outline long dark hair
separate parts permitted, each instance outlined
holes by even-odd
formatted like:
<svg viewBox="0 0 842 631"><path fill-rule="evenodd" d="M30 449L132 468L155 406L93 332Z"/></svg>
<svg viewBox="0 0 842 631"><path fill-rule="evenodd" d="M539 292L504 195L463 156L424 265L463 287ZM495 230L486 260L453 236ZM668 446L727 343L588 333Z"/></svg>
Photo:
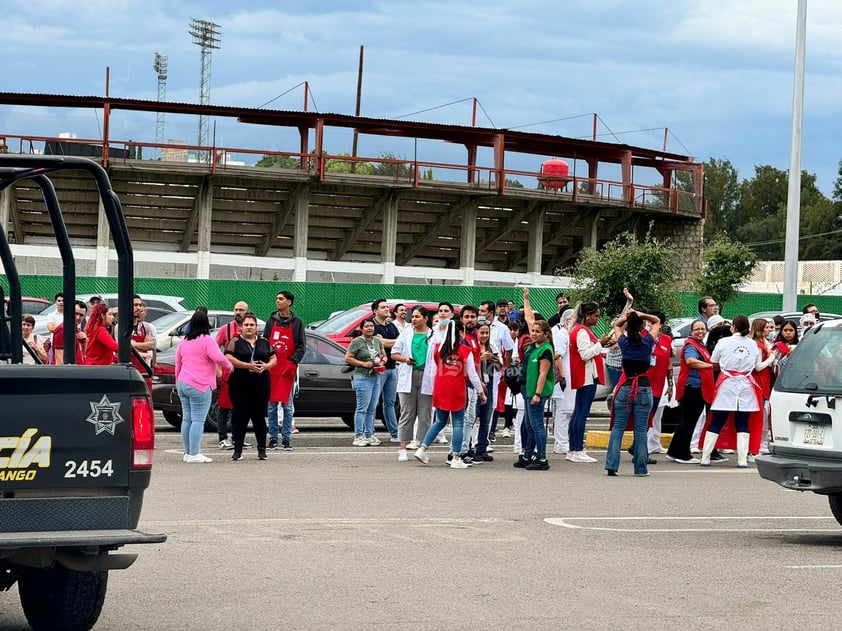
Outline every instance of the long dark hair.
<svg viewBox="0 0 842 631"><path fill-rule="evenodd" d="M202 335L209 335L210 329L208 314L198 308L191 317L187 334L185 335L185 339L192 340L197 338Z"/></svg>
<svg viewBox="0 0 842 631"><path fill-rule="evenodd" d="M460 344L459 333L464 332L464 327L461 321L457 320L451 320L448 325L445 331L445 337L439 350L439 355L442 359L457 355Z"/></svg>
<svg viewBox="0 0 842 631"><path fill-rule="evenodd" d="M635 311L630 311L627 315L625 333L630 344L634 345L638 345L642 343L641 334L641 329L643 325L642 319L640 317Z"/></svg>
<svg viewBox="0 0 842 631"><path fill-rule="evenodd" d="M735 332L747 338L750 330L749 321L747 315L738 315L732 319L732 325Z"/></svg>
<svg viewBox="0 0 842 631"><path fill-rule="evenodd" d="M575 324L584 324L587 317L595 313L600 310L600 305L596 302L584 302L577 305L575 316Z"/></svg>
<svg viewBox="0 0 842 631"><path fill-rule="evenodd" d="M796 344L799 342L798 329L798 325L793 321L789 320L785 320L781 326L781 328L774 342L782 342L786 344ZM783 334L783 329L788 326L792 327L794 330L794 336L791 343L784 339Z"/></svg>

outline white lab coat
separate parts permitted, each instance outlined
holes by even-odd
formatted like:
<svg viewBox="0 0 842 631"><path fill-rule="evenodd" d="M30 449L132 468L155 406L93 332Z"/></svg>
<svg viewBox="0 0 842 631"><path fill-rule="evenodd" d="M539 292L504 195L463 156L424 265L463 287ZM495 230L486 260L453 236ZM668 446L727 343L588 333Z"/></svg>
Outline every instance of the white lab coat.
<svg viewBox="0 0 842 631"><path fill-rule="evenodd" d="M719 340L711 356L711 362L718 363L722 372L716 390L713 402L710 409L714 411L745 411L752 412L760 409L756 390L750 380L751 372L761 364L759 349L752 339L736 334L729 337Z"/></svg>

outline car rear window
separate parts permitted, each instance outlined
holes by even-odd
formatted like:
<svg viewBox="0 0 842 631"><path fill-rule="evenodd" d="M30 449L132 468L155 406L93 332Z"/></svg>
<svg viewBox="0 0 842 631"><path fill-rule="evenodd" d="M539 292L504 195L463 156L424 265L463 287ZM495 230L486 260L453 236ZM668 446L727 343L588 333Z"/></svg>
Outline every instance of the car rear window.
<svg viewBox="0 0 842 631"><path fill-rule="evenodd" d="M371 313L370 308L366 307L354 308L335 315L314 329L317 332L322 335L342 333L350 326L356 323L361 317Z"/></svg>
<svg viewBox="0 0 842 631"><path fill-rule="evenodd" d="M842 321L829 325L820 325L803 337L791 355L775 385L775 389L790 392L801 392L838 395L842 393Z"/></svg>

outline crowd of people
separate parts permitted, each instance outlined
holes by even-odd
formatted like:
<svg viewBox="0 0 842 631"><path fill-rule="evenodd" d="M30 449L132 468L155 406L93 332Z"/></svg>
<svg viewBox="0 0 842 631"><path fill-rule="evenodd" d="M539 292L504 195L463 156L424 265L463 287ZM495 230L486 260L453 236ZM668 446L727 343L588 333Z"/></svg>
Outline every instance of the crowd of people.
<svg viewBox="0 0 842 631"><path fill-rule="evenodd" d="M769 398L776 375L803 334L819 320L818 308L809 303L799 320L736 317L729 321L719 315L717 302L709 296L698 301L698 314L678 355L678 376L673 380L673 344L663 313L635 310L631 293L624 288L625 308L601 337L594 330L603 315L599 304L587 301L571 307L566 293L556 295L558 311L548 320L532 309L527 287L519 310L507 299L456 308L447 301L431 312L423 306L390 308L386 299L375 300L345 354L356 398L353 447L381 445L375 433L375 413L380 403L390 442L399 443L398 460L430 463L429 449L435 442L451 444L445 462L456 470L491 461L499 425L501 436L514 438L515 468L549 470L548 447L571 463L597 463L585 450L586 424L598 384L612 383L611 430L604 466L607 476L618 476L625 431L633 431L632 458L634 476L646 476L657 452L680 464L725 463L733 452L740 468L768 448ZM206 308L197 308L176 351L176 388L182 404L182 437L185 463L211 462L201 451L201 440L214 389L219 388L217 416L220 448L233 450L232 461L242 460L248 423L254 430L258 459L266 460L266 449L291 449L297 369L307 347L303 321L291 311L295 295L281 290L263 332L245 301L235 303L233 320L212 337ZM117 352L115 310L93 297L89 303L75 302L75 362L92 365L114 364ZM63 363L65 343L62 294L57 295L47 338L33 334L34 317L22 317L26 363ZM133 296L131 344L137 352L132 358L141 372L155 361L156 331L145 319L146 309L141 296ZM674 406L677 424L668 448L661 446L660 419L666 405ZM547 414L552 417L553 435L547 437ZM395 400L400 400L400 419L396 415Z"/></svg>

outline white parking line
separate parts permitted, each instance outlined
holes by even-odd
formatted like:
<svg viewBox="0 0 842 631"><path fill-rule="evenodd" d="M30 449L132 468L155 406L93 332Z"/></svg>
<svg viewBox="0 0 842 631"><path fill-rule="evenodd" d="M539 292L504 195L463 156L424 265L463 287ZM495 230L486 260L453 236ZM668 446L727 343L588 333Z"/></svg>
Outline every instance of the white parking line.
<svg viewBox="0 0 842 631"><path fill-rule="evenodd" d="M637 516L635 517L590 517L546 518L545 522L551 525L572 529L598 531L651 533L656 532L840 532L832 517L818 516L700 516L696 517L674 516ZM808 527L754 527L716 526L716 522L734 523L739 521L752 522L762 521L771 522L814 522L819 521L830 522L835 526L826 528ZM609 526L587 525L589 523L611 523L650 523L654 522L683 523L700 523L697 526L653 527ZM583 521L586 525L580 525Z"/></svg>
<svg viewBox="0 0 842 631"><path fill-rule="evenodd" d="M789 565L787 566L782 566L786 569L842 569L842 565Z"/></svg>

